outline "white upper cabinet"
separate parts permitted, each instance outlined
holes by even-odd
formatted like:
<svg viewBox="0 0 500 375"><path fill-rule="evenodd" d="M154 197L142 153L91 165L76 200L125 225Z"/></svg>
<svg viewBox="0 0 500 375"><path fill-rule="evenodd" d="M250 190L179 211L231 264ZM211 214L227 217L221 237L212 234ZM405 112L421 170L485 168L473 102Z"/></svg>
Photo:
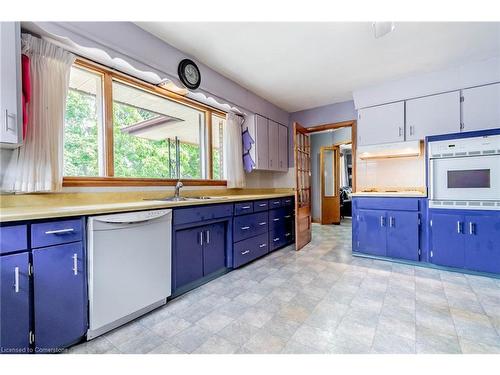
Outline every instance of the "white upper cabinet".
<svg viewBox="0 0 500 375"><path fill-rule="evenodd" d="M0 60L0 141L1 147L5 147L10 148L19 145L22 141L22 119L21 96L21 76L20 53L20 24L17 22L0 22L0 45L1 47Z"/></svg>
<svg viewBox="0 0 500 375"><path fill-rule="evenodd" d="M249 117L246 122L249 132L255 142L250 151L250 155L255 163L255 169L266 170L269 168L269 164L268 121L267 119L261 116L256 114Z"/></svg>
<svg viewBox="0 0 500 375"><path fill-rule="evenodd" d="M279 124L269 119L268 129L269 139L268 138L269 146L269 170L278 170L279 164L278 158L279 154L278 145L279 147Z"/></svg>
<svg viewBox="0 0 500 375"><path fill-rule="evenodd" d="M358 113L358 122L357 126L358 140L358 145L364 145L388 143L404 141L405 114L404 109L405 105L403 101L369 108L360 109Z"/></svg>
<svg viewBox="0 0 500 375"><path fill-rule="evenodd" d="M460 132L460 91L445 93L406 101L406 141L417 140L421 140L430 135Z"/></svg>
<svg viewBox="0 0 500 375"><path fill-rule="evenodd" d="M500 128L500 83L494 84L462 90L463 101L462 106L463 116L462 120L463 124L463 131L469 131L496 128Z"/></svg>
<svg viewBox="0 0 500 375"><path fill-rule="evenodd" d="M278 154L279 152L278 161L279 162L278 169L281 171L288 171L288 127L279 124L278 129L279 127L278 136Z"/></svg>

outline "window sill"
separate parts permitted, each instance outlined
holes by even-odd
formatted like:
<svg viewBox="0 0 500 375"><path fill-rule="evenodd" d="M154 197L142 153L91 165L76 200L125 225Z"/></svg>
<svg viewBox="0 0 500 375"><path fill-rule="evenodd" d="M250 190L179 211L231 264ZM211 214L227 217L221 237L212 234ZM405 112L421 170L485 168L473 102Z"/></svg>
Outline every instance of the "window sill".
<svg viewBox="0 0 500 375"><path fill-rule="evenodd" d="M166 179L144 178L133 178L111 177L63 177L63 187L102 187L135 186L175 186L178 180L176 179ZM227 182L224 180L189 179L180 179L185 186L227 186Z"/></svg>

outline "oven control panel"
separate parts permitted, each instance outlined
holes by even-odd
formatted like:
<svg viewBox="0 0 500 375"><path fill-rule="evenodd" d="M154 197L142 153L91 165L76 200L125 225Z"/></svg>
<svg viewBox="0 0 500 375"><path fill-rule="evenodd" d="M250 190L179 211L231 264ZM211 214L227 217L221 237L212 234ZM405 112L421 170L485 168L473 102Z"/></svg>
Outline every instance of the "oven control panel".
<svg viewBox="0 0 500 375"><path fill-rule="evenodd" d="M500 135L491 135L493 136L488 136L448 140L428 142L428 154L430 159L437 158L462 157L469 156L489 155L500 154Z"/></svg>

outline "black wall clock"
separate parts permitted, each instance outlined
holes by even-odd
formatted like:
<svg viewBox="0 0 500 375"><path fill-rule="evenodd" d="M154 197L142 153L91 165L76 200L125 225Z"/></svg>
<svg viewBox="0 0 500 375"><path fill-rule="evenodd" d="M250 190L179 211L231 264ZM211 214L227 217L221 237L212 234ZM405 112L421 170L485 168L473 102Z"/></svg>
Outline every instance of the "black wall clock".
<svg viewBox="0 0 500 375"><path fill-rule="evenodd" d="M201 77L200 72L196 64L192 60L188 59L184 59L179 63L178 70L178 74L180 79L185 86L190 89L197 89L200 85L201 81Z"/></svg>

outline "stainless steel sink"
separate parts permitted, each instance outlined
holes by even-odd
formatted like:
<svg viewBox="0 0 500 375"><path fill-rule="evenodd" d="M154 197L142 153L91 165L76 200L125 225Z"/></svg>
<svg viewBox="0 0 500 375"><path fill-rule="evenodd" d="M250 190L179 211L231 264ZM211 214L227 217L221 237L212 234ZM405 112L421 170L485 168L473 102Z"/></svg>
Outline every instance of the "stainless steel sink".
<svg viewBox="0 0 500 375"><path fill-rule="evenodd" d="M218 197L204 196L201 196L197 197L175 197L155 198L147 198L143 200L162 201L170 201L174 202L179 201L188 201L205 200L218 199L222 199L226 197Z"/></svg>

